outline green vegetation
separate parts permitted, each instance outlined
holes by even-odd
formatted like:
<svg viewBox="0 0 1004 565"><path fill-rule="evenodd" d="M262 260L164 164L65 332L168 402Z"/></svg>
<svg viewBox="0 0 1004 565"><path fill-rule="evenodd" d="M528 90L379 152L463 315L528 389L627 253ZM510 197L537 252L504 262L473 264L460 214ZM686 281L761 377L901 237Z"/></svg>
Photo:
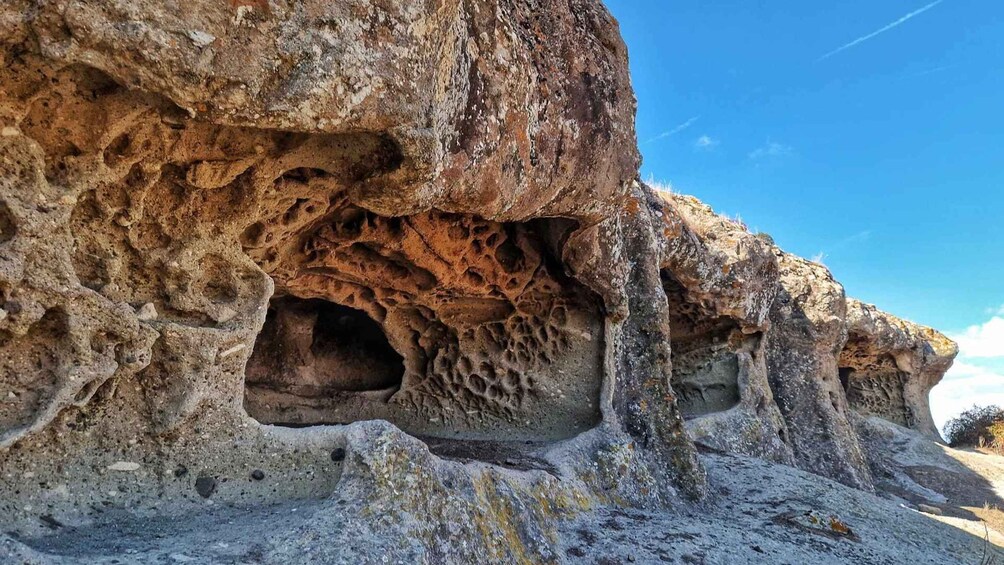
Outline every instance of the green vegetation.
<svg viewBox="0 0 1004 565"><path fill-rule="evenodd" d="M999 453L1004 452L1004 409L994 405L985 407L975 406L963 412L958 416L948 421L945 427L946 438L952 447L973 447L988 448Z"/></svg>

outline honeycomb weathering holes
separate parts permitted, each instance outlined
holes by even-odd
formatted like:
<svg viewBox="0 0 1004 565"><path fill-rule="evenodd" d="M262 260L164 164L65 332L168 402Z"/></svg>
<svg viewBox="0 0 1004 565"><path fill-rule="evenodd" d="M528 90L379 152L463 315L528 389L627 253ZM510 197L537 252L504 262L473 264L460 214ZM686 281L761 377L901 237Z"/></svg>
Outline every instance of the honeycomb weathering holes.
<svg viewBox="0 0 1004 565"><path fill-rule="evenodd" d="M876 352L862 337L851 334L839 358L841 383L851 408L857 412L867 416L874 415L903 426L912 427L917 423L916 416L906 401L904 388L909 376L907 372L900 369L892 355L884 352Z"/></svg>
<svg viewBox="0 0 1004 565"><path fill-rule="evenodd" d="M546 440L569 437L594 426L600 419L598 401L603 362L603 320L598 298L564 273L557 254L574 221L538 220L524 223L497 223L466 215L435 211L400 217L381 216L351 203L342 193L304 220L291 222L283 206L243 231L242 242L249 253L276 282L277 293L247 369L245 407L258 421L291 425L343 423L364 419L385 418L416 435L487 440ZM289 205L302 209L302 197Z"/></svg>
<svg viewBox="0 0 1004 565"><path fill-rule="evenodd" d="M246 409L260 420L304 425L381 418L417 435L500 440L544 440L570 437L600 422L599 396L604 364L603 310L597 295L565 273L559 257L574 220L548 219L503 223L436 210L396 217L374 213L349 200L351 188L384 175L366 194L391 208L404 192L395 173L402 164L402 149L384 132L308 134L222 125L194 119L162 97L119 87L84 66L45 71L58 80L42 80L23 129L43 147L52 179L65 177L62 166L86 165L93 174L78 190L68 226L74 277L100 296L139 308L152 303L158 324L173 324L181 338L158 340L141 378L154 419L169 427L201 405L188 397L244 390ZM299 352L300 357L283 360L284 374L269 374L252 361L248 377L233 363L208 362L191 345L198 335L218 334L231 345L265 304L268 283L260 271L271 277L277 298L263 336L285 316L291 320L303 306L320 305L299 328L311 338L286 336L255 348ZM367 328L345 347L339 319ZM0 238L12 234L18 217L0 212ZM204 380L188 382L185 375L204 375Z"/></svg>

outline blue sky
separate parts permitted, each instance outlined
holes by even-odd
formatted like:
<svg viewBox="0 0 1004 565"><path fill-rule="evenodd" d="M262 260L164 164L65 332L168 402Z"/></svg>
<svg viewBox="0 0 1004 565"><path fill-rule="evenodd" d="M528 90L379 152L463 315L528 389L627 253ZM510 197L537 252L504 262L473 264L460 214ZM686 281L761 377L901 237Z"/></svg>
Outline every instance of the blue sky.
<svg viewBox="0 0 1004 565"><path fill-rule="evenodd" d="M852 295L903 317L941 329L963 342L963 356L931 397L938 422L976 401L1004 403L1004 2L997 0L843 0L822 3L791 0L606 0L629 47L633 83L638 100L637 132L643 158L642 177L671 185L675 191L696 195L720 212L739 217L753 229L767 232L786 250L808 257L820 257Z"/></svg>

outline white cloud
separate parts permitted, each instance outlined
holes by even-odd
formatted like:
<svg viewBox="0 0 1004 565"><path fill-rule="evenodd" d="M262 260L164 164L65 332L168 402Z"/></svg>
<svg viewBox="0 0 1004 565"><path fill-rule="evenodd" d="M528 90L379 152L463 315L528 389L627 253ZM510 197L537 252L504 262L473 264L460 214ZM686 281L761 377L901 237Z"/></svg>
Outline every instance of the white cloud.
<svg viewBox="0 0 1004 565"><path fill-rule="evenodd" d="M959 344L960 352L958 359L939 384L931 391L930 400L932 415L939 428L943 427L946 421L974 405L998 405L1004 408L1004 312L995 311L990 319L982 324L971 326L962 333L948 335Z"/></svg>
<svg viewBox="0 0 1004 565"><path fill-rule="evenodd" d="M946 66L941 66L928 69L918 72L909 77L916 78L945 71L953 68L957 65L948 65Z"/></svg>
<svg viewBox="0 0 1004 565"><path fill-rule="evenodd" d="M999 371L958 360L944 378L930 393L930 402L933 419L940 429L948 420L957 416L963 411L975 405L996 405L1004 407L1004 371Z"/></svg>
<svg viewBox="0 0 1004 565"><path fill-rule="evenodd" d="M963 333L949 336L959 344L960 350L960 357L971 358L991 358L1004 357L1004 316L999 313L983 324L971 326Z"/></svg>
<svg viewBox="0 0 1004 565"><path fill-rule="evenodd" d="M694 146L698 149L709 150L718 145L719 141L714 139L707 135L702 135L695 141Z"/></svg>
<svg viewBox="0 0 1004 565"><path fill-rule="evenodd" d="M774 142L768 141L765 145L756 149L749 153L748 158L755 160L760 160L768 158L776 158L788 156L793 154L793 148L789 146Z"/></svg>
<svg viewBox="0 0 1004 565"><path fill-rule="evenodd" d="M851 244L864 242L870 239L872 234L871 230L863 230L852 235L847 237L839 242L840 246Z"/></svg>

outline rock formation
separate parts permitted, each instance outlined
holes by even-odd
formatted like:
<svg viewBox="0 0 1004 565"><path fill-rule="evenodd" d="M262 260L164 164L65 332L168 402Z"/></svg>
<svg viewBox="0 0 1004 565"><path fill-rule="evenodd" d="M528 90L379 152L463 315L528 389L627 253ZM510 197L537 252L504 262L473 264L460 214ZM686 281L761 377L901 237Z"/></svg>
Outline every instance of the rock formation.
<svg viewBox="0 0 1004 565"><path fill-rule="evenodd" d="M868 491L874 484L854 426L855 414L875 415L936 437L926 397L957 352L945 337L847 299L825 267L794 257L689 197L658 193L639 182L626 51L612 18L596 0L515 3L487 0L299 2L253 0L176 3L12 0L0 8L0 510L22 543L7 539L4 552L30 561L70 555L42 540L49 530L99 528L110 521L193 515L211 502L255 512L301 501L319 512L302 527L333 536L320 546L330 560L367 560L378 554L414 560L561 561L562 522L597 508L681 509L711 494L697 447L794 466ZM276 531L278 542L257 550L268 563L294 559L303 539Z"/></svg>
<svg viewBox="0 0 1004 565"><path fill-rule="evenodd" d="M928 394L952 364L958 347L938 332L899 319L849 298L825 267L780 251L767 235L755 235L689 196L661 195L670 208L663 212L667 229L662 272L672 312L686 313L671 316L673 352L673 387L681 397L680 407L694 440L719 449L791 464L858 488L873 489L867 460L854 430L855 414L874 415L941 440L930 416Z"/></svg>
<svg viewBox="0 0 1004 565"><path fill-rule="evenodd" d="M939 382L958 353L958 347L939 332L896 318L855 300L849 300L847 314L848 340L839 357L841 382L851 408L864 415L873 415L920 432L940 441L940 436L932 419L928 399L930 390Z"/></svg>

